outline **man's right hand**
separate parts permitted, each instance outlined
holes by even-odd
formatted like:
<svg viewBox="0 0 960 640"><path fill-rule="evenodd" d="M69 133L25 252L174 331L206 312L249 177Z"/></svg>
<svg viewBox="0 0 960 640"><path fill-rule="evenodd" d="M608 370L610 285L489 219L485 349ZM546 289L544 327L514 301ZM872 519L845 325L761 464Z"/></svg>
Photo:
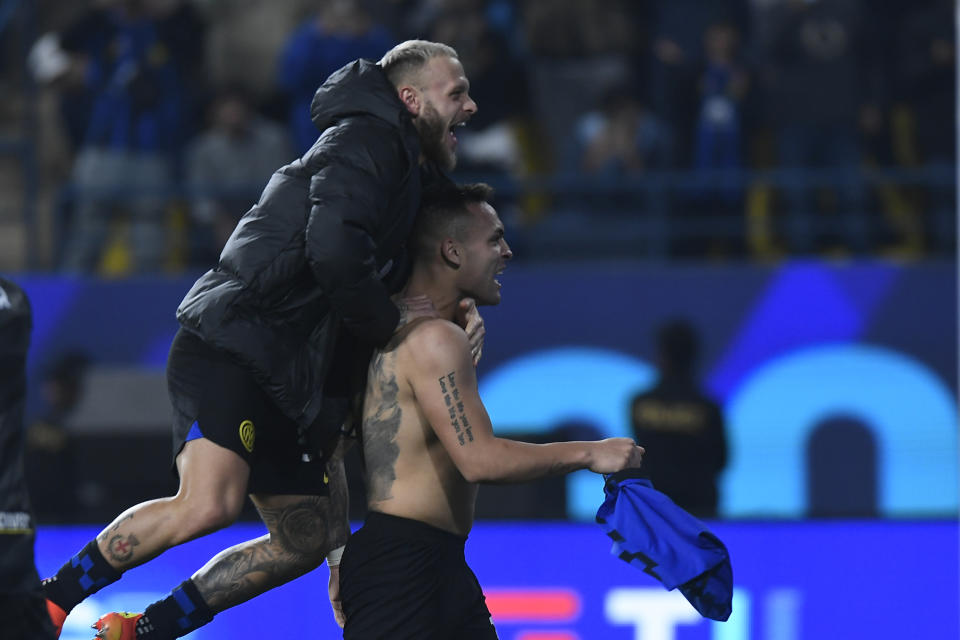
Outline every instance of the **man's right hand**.
<svg viewBox="0 0 960 640"><path fill-rule="evenodd" d="M636 444L634 440L627 438L610 438L600 441L592 442L589 453L590 459L589 470L596 473L604 474L615 473L627 468L637 468L641 466L644 449Z"/></svg>
<svg viewBox="0 0 960 640"><path fill-rule="evenodd" d="M485 332L484 322L477 309L475 300L468 298L464 298L458 305L456 319L457 324L461 326L467 334L470 345L474 366L476 366L481 358Z"/></svg>

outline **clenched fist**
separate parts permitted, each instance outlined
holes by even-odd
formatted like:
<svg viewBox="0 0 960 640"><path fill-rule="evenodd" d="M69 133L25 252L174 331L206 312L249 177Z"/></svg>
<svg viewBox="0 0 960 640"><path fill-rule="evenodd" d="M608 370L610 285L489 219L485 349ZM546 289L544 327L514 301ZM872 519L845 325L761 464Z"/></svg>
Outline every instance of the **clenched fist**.
<svg viewBox="0 0 960 640"><path fill-rule="evenodd" d="M597 473L604 474L615 473L626 468L636 468L641 466L644 449L636 444L631 438L610 438L591 443L589 470Z"/></svg>

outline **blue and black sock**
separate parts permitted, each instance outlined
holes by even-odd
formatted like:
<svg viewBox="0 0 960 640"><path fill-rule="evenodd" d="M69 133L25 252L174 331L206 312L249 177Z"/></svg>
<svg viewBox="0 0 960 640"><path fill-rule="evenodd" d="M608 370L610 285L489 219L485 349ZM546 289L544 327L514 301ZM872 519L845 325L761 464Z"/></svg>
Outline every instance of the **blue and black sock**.
<svg viewBox="0 0 960 640"><path fill-rule="evenodd" d="M168 597L147 607L142 618L137 621L136 634L138 639L147 640L168 640L185 635L211 621L214 615L191 580L187 580L172 591Z"/></svg>
<svg viewBox="0 0 960 640"><path fill-rule="evenodd" d="M44 596L56 604L66 612L70 612L77 604L106 586L118 580L122 574L108 563L99 550L96 539L94 539L59 569L55 575L43 581Z"/></svg>

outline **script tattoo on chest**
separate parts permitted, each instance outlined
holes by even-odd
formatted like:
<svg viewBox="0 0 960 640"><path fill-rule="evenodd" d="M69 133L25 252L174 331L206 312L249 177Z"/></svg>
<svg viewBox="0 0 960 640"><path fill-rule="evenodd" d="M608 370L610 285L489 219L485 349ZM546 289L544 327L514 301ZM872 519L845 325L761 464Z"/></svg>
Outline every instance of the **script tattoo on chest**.
<svg viewBox="0 0 960 640"><path fill-rule="evenodd" d="M397 400L398 388L395 372L395 352L386 353L377 352L372 359L369 372L363 424L364 452L367 465L367 483L368 499L372 501L382 501L392 498L391 488L396 478L395 466L399 453L396 437L401 421L402 413Z"/></svg>
<svg viewBox="0 0 960 640"><path fill-rule="evenodd" d="M472 428L465 414L463 402L460 395L460 391L457 386L455 372L451 372L437 379L447 408L452 427L457 435L458 443L462 446L474 441L474 437L472 433Z"/></svg>

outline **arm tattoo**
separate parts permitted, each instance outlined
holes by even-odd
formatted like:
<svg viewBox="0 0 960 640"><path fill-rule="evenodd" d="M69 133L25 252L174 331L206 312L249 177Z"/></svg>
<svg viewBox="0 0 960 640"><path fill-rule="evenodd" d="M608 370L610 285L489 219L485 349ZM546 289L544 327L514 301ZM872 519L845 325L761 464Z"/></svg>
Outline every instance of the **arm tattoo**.
<svg viewBox="0 0 960 640"><path fill-rule="evenodd" d="M367 469L367 482L368 500L376 502L392 499L391 489L396 478L395 465L399 455L399 447L396 442L396 437L401 421L402 413L397 400L398 386L394 369L395 352L377 352L371 361L363 425L363 440Z"/></svg>
<svg viewBox="0 0 960 640"><path fill-rule="evenodd" d="M463 402L460 395L460 391L457 386L455 372L451 372L444 376L441 376L438 380L451 423L457 435L458 443L462 446L474 441L474 437L472 433L472 428L465 414Z"/></svg>

